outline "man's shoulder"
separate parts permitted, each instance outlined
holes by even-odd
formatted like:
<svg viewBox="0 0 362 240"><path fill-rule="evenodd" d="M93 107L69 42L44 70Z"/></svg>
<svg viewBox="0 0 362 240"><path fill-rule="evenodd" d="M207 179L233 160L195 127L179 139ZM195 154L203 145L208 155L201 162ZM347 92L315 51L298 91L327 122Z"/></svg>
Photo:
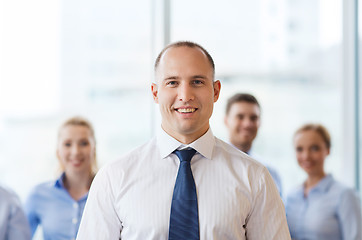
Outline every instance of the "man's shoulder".
<svg viewBox="0 0 362 240"><path fill-rule="evenodd" d="M248 155L239 150L235 148L235 147L228 143L222 140L215 136L215 147L217 151L225 151L231 155L234 156L246 156Z"/></svg>
<svg viewBox="0 0 362 240"><path fill-rule="evenodd" d="M247 154L241 151L230 144L216 137L215 138L215 150L221 152L225 156L232 161L236 161L241 162L242 165L249 166L262 169L266 167L251 157Z"/></svg>
<svg viewBox="0 0 362 240"><path fill-rule="evenodd" d="M251 157L266 167L273 178L279 185L280 183L280 176L278 172L274 166L270 165L271 164L267 162L269 161L265 161L264 158L257 154L252 151L250 154Z"/></svg>

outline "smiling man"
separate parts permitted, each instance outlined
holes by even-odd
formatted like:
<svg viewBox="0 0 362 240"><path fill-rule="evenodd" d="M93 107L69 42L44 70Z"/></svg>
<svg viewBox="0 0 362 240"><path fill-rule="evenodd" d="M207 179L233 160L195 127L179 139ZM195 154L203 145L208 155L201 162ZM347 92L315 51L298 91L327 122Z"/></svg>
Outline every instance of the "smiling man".
<svg viewBox="0 0 362 240"><path fill-rule="evenodd" d="M153 99L159 106L162 118L162 123L157 135L147 143L101 169L93 181L77 239L82 240L108 239L137 240L194 240L253 239L257 240L270 239L290 239L283 205L276 189L266 168L243 153L215 137L210 129L209 120L212 114L214 103L218 100L221 84L214 80L214 63L208 52L197 44L190 42L177 42L166 47L159 55L155 63L155 74L156 82L151 85Z"/></svg>
<svg viewBox="0 0 362 240"><path fill-rule="evenodd" d="M233 146L242 151L246 153L266 166L270 173L279 191L280 195L282 195L282 186L280 177L277 171L256 155L252 149L253 142L257 135L260 125L261 120L260 119L261 112L260 105L258 101L253 95L246 93L237 93L228 99L226 107L226 112L224 122L228 130L229 134L229 141Z"/></svg>
<svg viewBox="0 0 362 240"><path fill-rule="evenodd" d="M159 104L162 120L162 126L163 130L180 142L188 144L192 142L204 134L209 128L209 120L212 114L213 108L213 103L218 100L220 89L220 81L213 81L214 77L213 62L208 61L206 54L201 49L194 47L181 46L169 48L160 55L156 62L155 70L157 82L152 84L151 88L155 102Z"/></svg>

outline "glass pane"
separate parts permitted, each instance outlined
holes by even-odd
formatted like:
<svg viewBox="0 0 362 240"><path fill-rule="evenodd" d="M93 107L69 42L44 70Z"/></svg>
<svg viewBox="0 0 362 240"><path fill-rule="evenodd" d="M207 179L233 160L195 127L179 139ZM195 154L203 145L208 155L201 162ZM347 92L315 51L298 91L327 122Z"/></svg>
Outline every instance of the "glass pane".
<svg viewBox="0 0 362 240"><path fill-rule="evenodd" d="M4 21L0 30L2 53L0 68L0 149L0 182L13 188L24 198L31 187L42 181L54 179L57 175L56 143L58 126L67 118L74 115L81 115L86 117L94 124L97 141L97 155L100 166L115 159L149 139L151 135L152 98L149 89L150 80L152 76L151 41L151 2L146 0L139 1L95 0L88 1L82 0L49 1L41 0L30 1L20 0L18 1L1 1ZM17 180L27 178L26 182Z"/></svg>
<svg viewBox="0 0 362 240"><path fill-rule="evenodd" d="M224 1L210 0L206 1L176 0L172 2L171 41L186 39L200 43L211 53L215 60L217 77L221 80L222 86L220 99L216 105L212 120L212 128L215 134L224 140L228 140L226 129L223 122L224 111L227 98L237 92L246 92L254 94L262 105L262 124L252 150L260 155L280 172L285 192L305 180L305 173L298 167L294 154L292 142L293 133L298 127L307 122L316 122L324 124L330 131L333 139L333 149L327 163L327 171L333 173L335 177L343 181L344 177L339 170L342 163L342 93L342 55L341 51L342 29L342 0L327 1L303 0L268 0L248 1L230 0Z"/></svg>

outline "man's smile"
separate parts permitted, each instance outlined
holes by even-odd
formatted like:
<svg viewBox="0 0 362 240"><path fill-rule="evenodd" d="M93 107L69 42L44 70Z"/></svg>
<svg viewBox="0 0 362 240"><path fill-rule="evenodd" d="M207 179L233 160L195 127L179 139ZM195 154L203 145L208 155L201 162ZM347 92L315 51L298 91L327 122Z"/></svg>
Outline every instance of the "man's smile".
<svg viewBox="0 0 362 240"><path fill-rule="evenodd" d="M191 108L175 108L176 111L180 113L192 113L196 111L197 109L198 108L194 108L190 107Z"/></svg>

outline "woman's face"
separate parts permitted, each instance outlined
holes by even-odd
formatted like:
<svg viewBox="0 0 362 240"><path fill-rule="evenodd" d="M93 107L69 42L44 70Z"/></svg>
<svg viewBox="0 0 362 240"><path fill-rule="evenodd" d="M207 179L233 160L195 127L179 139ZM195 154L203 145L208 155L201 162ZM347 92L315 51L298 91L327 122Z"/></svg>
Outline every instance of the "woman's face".
<svg viewBox="0 0 362 240"><path fill-rule="evenodd" d="M321 135L317 132L313 130L307 130L297 133L294 139L294 144L296 153L296 157L298 161L299 166L309 175L319 175L324 174L324 162L325 158L329 155L330 150L328 149L326 144Z"/></svg>
<svg viewBox="0 0 362 240"><path fill-rule="evenodd" d="M95 159L95 143L94 139L91 135L89 128L82 126L73 125L69 125L62 128L59 135L57 151L57 156L64 171L69 174L74 173L78 173L91 172L92 167L92 163Z"/></svg>

